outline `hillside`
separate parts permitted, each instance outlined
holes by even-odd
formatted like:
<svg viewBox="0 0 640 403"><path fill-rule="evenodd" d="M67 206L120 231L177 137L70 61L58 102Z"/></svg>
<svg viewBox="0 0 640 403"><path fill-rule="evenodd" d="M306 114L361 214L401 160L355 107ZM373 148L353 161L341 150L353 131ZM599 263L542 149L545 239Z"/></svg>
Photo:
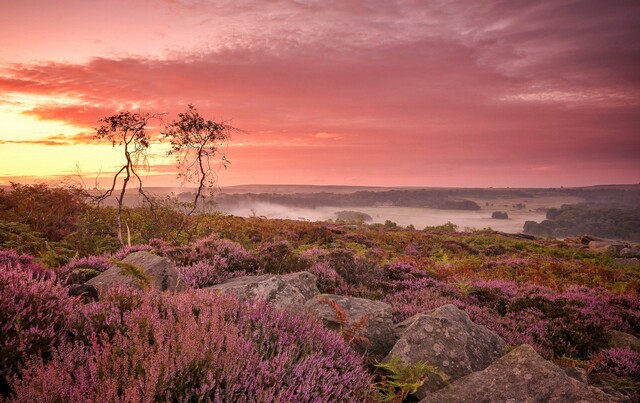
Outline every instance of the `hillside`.
<svg viewBox="0 0 640 403"><path fill-rule="evenodd" d="M157 396L171 400L207 397L224 401L278 401L277 392L286 401L372 401L384 395L403 398L403 387L384 383L390 374L403 373L399 366L375 367L376 360L402 355L398 343L410 343L402 328L428 328L445 317L461 340L476 344L465 347L445 338L438 341L449 354L474 345L480 355L469 362L444 360L425 351L418 362L405 362L403 385L411 383L406 371L420 373L414 399L426 399L440 387L436 373L444 371L453 381L463 375L499 377L500 368L521 355L529 358L532 383L520 387L530 391L581 390L590 395L570 395L595 401L637 399L640 376L638 358L640 271L638 246L618 244L596 250L583 247L574 240L539 239L487 230L456 232L453 224L414 230L391 223L380 224L313 222L233 217L217 213L194 216L186 232L177 231L182 215L166 206L153 211L143 208L126 208L124 216L133 246L120 248L115 232L113 208L88 206L72 191L41 187L2 195L0 214L0 274L3 286L0 302L1 343L2 395L21 402L55 395L65 401L81 395L100 400ZM105 288L100 279L108 273L120 272L116 289ZM256 289L266 290L267 304L249 298ZM146 270L149 259L163 262L161 271ZM385 345L379 338L385 323L392 341ZM448 367L450 362L472 370L458 371ZM555 375L545 377L534 371L552 371ZM544 379L561 379L553 388ZM29 198L29 203L16 203L18 197Z"/></svg>

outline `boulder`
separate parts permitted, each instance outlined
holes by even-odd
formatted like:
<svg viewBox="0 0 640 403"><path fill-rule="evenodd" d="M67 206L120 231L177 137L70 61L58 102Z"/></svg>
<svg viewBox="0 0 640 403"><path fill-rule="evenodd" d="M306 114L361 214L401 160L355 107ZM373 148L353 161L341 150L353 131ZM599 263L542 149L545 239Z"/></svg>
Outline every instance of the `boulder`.
<svg viewBox="0 0 640 403"><path fill-rule="evenodd" d="M97 270L89 268L78 268L80 269L75 269L64 275L63 279L63 283L68 286L75 284L83 284L89 280L100 275L102 273Z"/></svg>
<svg viewBox="0 0 640 403"><path fill-rule="evenodd" d="M634 247L623 248L620 252L620 256L628 258L640 258L640 247L636 246L632 246Z"/></svg>
<svg viewBox="0 0 640 403"><path fill-rule="evenodd" d="M173 263L167 259L150 253L146 251L138 251L130 254L120 262L116 264L98 276L88 280L85 284L93 286L101 293L106 289L115 285L126 284L145 289L151 289L161 291L171 291L175 292L187 290L187 285Z"/></svg>
<svg viewBox="0 0 640 403"><path fill-rule="evenodd" d="M610 341L609 343L611 347L628 348L637 352L640 353L640 339L630 334L614 330L610 332Z"/></svg>
<svg viewBox="0 0 640 403"><path fill-rule="evenodd" d="M304 271L302 272L292 273L281 275L268 275L236 277L208 288L211 289L233 294L241 301L249 301L258 299L262 299L273 306L277 309L288 309L299 310L303 309L306 301L312 298L319 293L316 283L316 277L308 272Z"/></svg>
<svg viewBox="0 0 640 403"><path fill-rule="evenodd" d="M418 314L397 325L396 330L396 335L399 339L384 361L389 361L393 356L397 356L405 363L412 363L422 362L435 367L445 375L445 380L436 374L430 373L425 383L414 395L419 398L424 398L428 392L442 388L449 382L455 380L475 371L479 371L485 368L504 353L505 347L505 342L500 336L484 327L473 323L467 314L452 304L448 304L427 312Z"/></svg>
<svg viewBox="0 0 640 403"><path fill-rule="evenodd" d="M342 326L337 318L335 309L331 307L329 301L333 301L347 316L347 327L354 325L363 317L367 316L366 324L358 335L366 338L368 342L354 344L357 350L368 353L374 357L383 358L392 348L396 341L393 327L391 306L387 303L360 298L351 297L328 294L319 294L306 303L306 308L320 317L328 328L338 329Z"/></svg>
<svg viewBox="0 0 640 403"><path fill-rule="evenodd" d="M564 367L563 370L568 376L579 381L583 383L588 383L588 376L587 372L583 368L575 367Z"/></svg>
<svg viewBox="0 0 640 403"><path fill-rule="evenodd" d="M590 241L588 245L590 250L598 252L605 252L618 253L624 249L629 248L629 244L621 242L608 240L593 240L595 241Z"/></svg>
<svg viewBox="0 0 640 403"><path fill-rule="evenodd" d="M513 350L482 371L472 373L431 394L419 402L423 403L442 402L467 402L471 403L488 402L535 403L550 402L560 403L573 402L624 402L629 400L620 394L612 395L606 394L599 389L567 375L563 369L539 356L533 348L527 345L522 345Z"/></svg>
<svg viewBox="0 0 640 403"><path fill-rule="evenodd" d="M99 297L98 292L96 288L90 285L86 284L74 284L69 287L68 292L70 296L78 296L82 298L83 303L88 303L98 301Z"/></svg>

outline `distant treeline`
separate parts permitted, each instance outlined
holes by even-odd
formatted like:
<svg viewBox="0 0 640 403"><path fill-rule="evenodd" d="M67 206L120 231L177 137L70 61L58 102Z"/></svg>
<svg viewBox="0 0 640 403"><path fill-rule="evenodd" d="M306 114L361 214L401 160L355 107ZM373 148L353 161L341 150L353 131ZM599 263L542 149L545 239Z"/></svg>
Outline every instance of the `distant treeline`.
<svg viewBox="0 0 640 403"><path fill-rule="evenodd" d="M524 233L539 236L564 237L586 234L600 237L636 241L640 241L640 207L630 208L622 208L616 205L610 206L599 204L585 204L564 205L559 208L552 208L547 211L546 219L540 223L532 221L526 221L524 227Z"/></svg>
<svg viewBox="0 0 640 403"><path fill-rule="evenodd" d="M459 197L457 190L440 189L426 190L403 190L377 191L359 191L348 194L339 194L326 192L285 194L267 193L220 194L216 201L219 208L223 209L243 204L253 204L259 202L264 202L287 206L313 208L321 206L341 206L345 207L380 206L413 207L464 210L479 210L480 206L476 203Z"/></svg>
<svg viewBox="0 0 640 403"><path fill-rule="evenodd" d="M444 209L469 210L479 210L480 206L472 199L490 199L519 198L523 199L550 196L570 196L579 197L590 203L605 203L622 207L640 206L640 190L633 189L607 188L563 188L533 189L453 188L434 188L432 189L398 189L383 191L356 191L352 193L336 193L326 192L304 193L292 193L286 194L269 192L259 193L238 193L232 194L222 193L217 196L216 202L219 208L223 209L242 204L250 204L258 202L267 202L287 206L313 208L321 206L363 207L380 206L414 207Z"/></svg>

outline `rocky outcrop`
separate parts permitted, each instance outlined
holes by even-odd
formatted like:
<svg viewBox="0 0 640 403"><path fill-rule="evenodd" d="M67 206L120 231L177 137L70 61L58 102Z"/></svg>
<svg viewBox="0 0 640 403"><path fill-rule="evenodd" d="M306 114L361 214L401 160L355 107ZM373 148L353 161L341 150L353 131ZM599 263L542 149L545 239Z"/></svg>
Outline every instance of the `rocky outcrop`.
<svg viewBox="0 0 640 403"><path fill-rule="evenodd" d="M627 243L617 241L607 240L594 240L590 241L588 245L589 249L598 252L603 252L618 253L625 249L631 246Z"/></svg>
<svg viewBox="0 0 640 403"><path fill-rule="evenodd" d="M310 273L305 271L303 272L293 273L282 275L269 275L237 277L208 288L226 293L230 293L236 296L239 300L246 301L261 299L279 309L288 309L299 310L303 309L305 303L319 293L316 283L316 277Z"/></svg>
<svg viewBox="0 0 640 403"><path fill-rule="evenodd" d="M333 301L347 316L347 327L354 325L363 317L367 317L366 324L359 335L367 339L367 342L353 344L360 352L366 352L375 357L383 358L391 349L396 341L393 327L391 305L382 302L359 298L320 293L306 303L307 309L320 317L329 328L338 329L342 326L336 316L336 312L329 301Z"/></svg>
<svg viewBox="0 0 640 403"><path fill-rule="evenodd" d="M99 275L87 281L85 284L95 287L100 294L108 288L117 285L126 284L145 289L150 289L160 291L182 291L187 289L187 285L173 263L167 259L150 253L146 251L140 251L129 254L127 257Z"/></svg>
<svg viewBox="0 0 640 403"><path fill-rule="evenodd" d="M614 330L610 332L610 346L613 347L628 348L635 351L640 353L640 339L630 334Z"/></svg>
<svg viewBox="0 0 640 403"><path fill-rule="evenodd" d="M640 258L640 246L636 246L625 248L620 251L619 255L623 257L630 258Z"/></svg>
<svg viewBox="0 0 640 403"><path fill-rule="evenodd" d="M539 356L531 346L522 345L496 361L484 370L470 374L454 382L450 385L431 394L419 403L449 402L474 403L504 402L517 403L531 403L554 402L558 403L575 402L624 402L629 400L620 394L610 395L598 389L567 375L563 369Z"/></svg>
<svg viewBox="0 0 640 403"><path fill-rule="evenodd" d="M425 397L429 391L433 391L444 387L448 382L453 381L475 371L479 371L485 368L504 353L505 343L498 335L482 326L474 324L466 313L453 305L449 304L414 316L396 326L396 334L399 339L385 359L386 362L394 356L398 356L404 363L412 363L422 362L435 367L446 375L446 380L431 372L428 377L426 382L414 395L419 398Z"/></svg>

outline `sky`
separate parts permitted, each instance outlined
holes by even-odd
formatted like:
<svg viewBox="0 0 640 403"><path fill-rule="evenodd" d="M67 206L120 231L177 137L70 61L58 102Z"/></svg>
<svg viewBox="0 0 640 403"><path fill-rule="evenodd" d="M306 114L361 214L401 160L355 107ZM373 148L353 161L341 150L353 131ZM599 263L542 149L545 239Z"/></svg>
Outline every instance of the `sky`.
<svg viewBox="0 0 640 403"><path fill-rule="evenodd" d="M122 149L93 139L99 119L123 111L163 113L163 118L149 122L155 140L162 126L193 103L204 117L241 129L221 149L231 164L218 172L219 185L260 184L492 187L548 187L640 182L640 3L636 0L476 0L116 0L0 1L0 184L69 178L81 174L88 185L107 185L105 179L123 164ZM142 178L151 186L179 185L175 160L165 156L168 144L154 142L149 149L150 165Z"/></svg>

